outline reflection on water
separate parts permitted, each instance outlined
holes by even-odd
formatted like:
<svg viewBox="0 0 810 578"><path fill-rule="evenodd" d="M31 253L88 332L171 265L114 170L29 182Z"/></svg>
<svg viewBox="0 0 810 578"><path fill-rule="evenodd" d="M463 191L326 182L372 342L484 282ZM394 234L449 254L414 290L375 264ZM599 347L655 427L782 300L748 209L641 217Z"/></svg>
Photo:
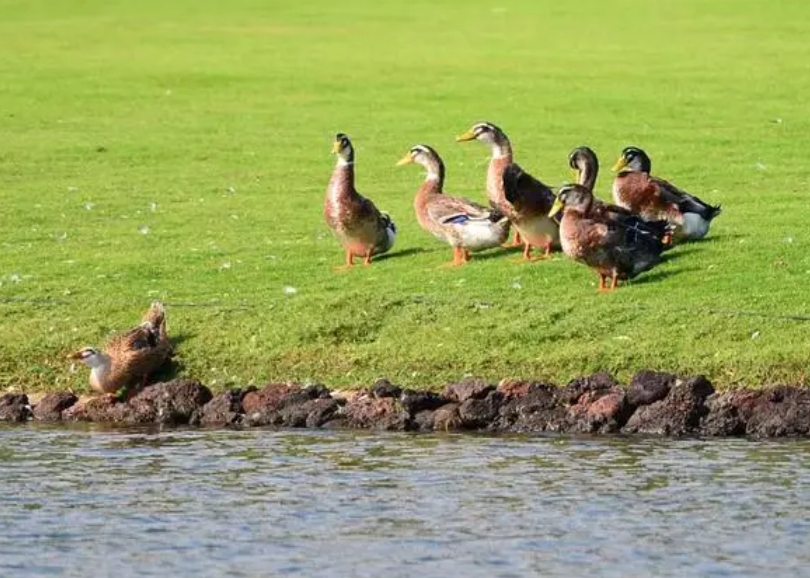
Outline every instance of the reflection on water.
<svg viewBox="0 0 810 578"><path fill-rule="evenodd" d="M98 427L0 427L0 576L251 576L477 578L532 576L797 576L810 567L810 551L805 540L810 529L810 441L775 442L594 438L445 436L306 431L105 430Z"/></svg>

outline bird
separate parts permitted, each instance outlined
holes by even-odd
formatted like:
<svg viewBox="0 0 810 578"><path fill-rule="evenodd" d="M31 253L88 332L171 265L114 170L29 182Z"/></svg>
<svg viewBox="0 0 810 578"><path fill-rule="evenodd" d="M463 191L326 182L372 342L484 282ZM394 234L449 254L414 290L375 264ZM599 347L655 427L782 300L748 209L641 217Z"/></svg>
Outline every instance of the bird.
<svg viewBox="0 0 810 578"><path fill-rule="evenodd" d="M100 393L115 393L145 386L150 375L166 362L173 354L173 348L167 335L165 307L160 301L154 301L143 317L142 323L126 332L112 337L101 350L91 347L84 347L68 356L72 359L77 360L91 368L89 382L92 389Z"/></svg>
<svg viewBox="0 0 810 578"><path fill-rule="evenodd" d="M600 292L612 291L619 286L619 281L632 278L650 269L660 262L664 244L644 226L641 217L621 215L599 216L590 213L593 200L593 194L583 185L573 184L561 187L557 194L557 200L551 214L563 207L563 216L560 227L562 251L574 260L590 267L598 274L600 279L598 288ZM608 277L612 281L607 285Z"/></svg>
<svg viewBox="0 0 810 578"><path fill-rule="evenodd" d="M385 253L390 250L396 239L397 228L389 215L379 210L371 200L360 195L354 185L354 149L348 136L343 133L336 133L332 150L337 157L337 162L328 186L324 206L324 214L327 224L334 232L345 251L345 265L340 268L349 268L353 266L355 257L362 257L364 265L371 265L372 256Z"/></svg>
<svg viewBox="0 0 810 578"><path fill-rule="evenodd" d="M577 185L581 185L593 193L599 170L599 162L596 154L589 146L578 146L569 155L569 166L573 169ZM665 250L672 247L672 236L674 228L666 219L646 220L642 218L635 223L636 228L645 227L664 244ZM607 203L594 195L589 212L589 216L595 216L599 218L607 218L628 217L634 216L633 212L615 204Z"/></svg>
<svg viewBox="0 0 810 578"><path fill-rule="evenodd" d="M513 162L512 146L507 136L500 128L489 122L479 122L455 139L460 142L477 140L489 146L491 154L486 183L488 196L491 204L502 212L510 219L517 232L514 245L522 241L524 246L523 257L528 260L532 260L531 251L532 247L541 247L545 251L540 258L548 258L553 245L559 243L559 226L549 215L549 210L555 201L555 195L551 188L535 178Z"/></svg>
<svg viewBox="0 0 810 578"><path fill-rule="evenodd" d="M620 157L612 169L616 174L613 184L613 197L616 204L640 215L648 220L665 218L676 227L675 234L677 238L688 240L701 239L708 233L712 220L721 213L721 206L713 206L682 190L665 180L651 175L651 160L643 150L634 146L628 146L622 150Z"/></svg>
<svg viewBox="0 0 810 578"><path fill-rule="evenodd" d="M427 172L425 180L414 198L414 208L418 222L423 229L451 245L453 249L453 259L450 265L464 265L469 260L471 251L478 251L500 246L509 235L510 224L505 215L496 209L488 208L464 198L451 196L444 193L445 165L436 150L427 145L417 143L396 165L400 166L415 163L424 167Z"/></svg>

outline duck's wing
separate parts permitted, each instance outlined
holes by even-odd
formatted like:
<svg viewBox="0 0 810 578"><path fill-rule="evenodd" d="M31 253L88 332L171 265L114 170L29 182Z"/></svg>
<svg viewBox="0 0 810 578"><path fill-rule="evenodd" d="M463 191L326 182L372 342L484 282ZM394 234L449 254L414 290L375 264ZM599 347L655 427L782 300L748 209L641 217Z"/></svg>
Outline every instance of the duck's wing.
<svg viewBox="0 0 810 578"><path fill-rule="evenodd" d="M557 197L551 188L522 169L519 165L513 163L504 169L503 180L504 190L506 199L514 206L516 211L548 215Z"/></svg>
<svg viewBox="0 0 810 578"><path fill-rule="evenodd" d="M502 216L500 213L485 207L468 199L455 197L444 194L433 198L427 208L428 217L436 223L445 224L461 224L471 221L497 221Z"/></svg>
<svg viewBox="0 0 810 578"><path fill-rule="evenodd" d="M651 176L650 179L658 188L663 199L670 203L675 204L681 213L695 213L699 215L707 221L711 221L715 217L721 213L721 206L712 206L693 195L677 187L671 183L663 179Z"/></svg>

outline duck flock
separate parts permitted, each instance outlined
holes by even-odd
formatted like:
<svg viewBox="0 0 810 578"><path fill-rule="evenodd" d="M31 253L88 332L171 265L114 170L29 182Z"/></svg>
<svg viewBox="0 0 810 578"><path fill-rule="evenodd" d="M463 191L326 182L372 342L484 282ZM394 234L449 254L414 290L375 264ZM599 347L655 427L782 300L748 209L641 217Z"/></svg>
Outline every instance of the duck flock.
<svg viewBox="0 0 810 578"><path fill-rule="evenodd" d="M422 143L412 147L398 165L419 164L427 170L426 180L415 195L414 208L418 222L423 229L451 245L453 253L452 265L464 265L470 258L470 253L503 245L513 227L514 239L508 246L523 246L523 257L528 260L548 258L553 248L559 247L571 258L592 268L600 276L599 291L611 291L618 287L619 281L632 278L660 262L661 254L677 240L699 239L707 235L711 222L721 210L651 174L651 160L641 148L626 146L614 168L613 205L592 196L599 165L595 154L589 147L579 147L569 155L569 164L577 173L577 184L566 184L556 192L514 163L511 143L505 133L491 122L481 122L457 137L457 141L479 141L489 146L491 156L486 178L489 207L444 193L445 166L436 150ZM357 257L369 266L373 256L390 251L396 236L396 226L389 216L357 192L354 183L354 150L348 136L338 132L332 146L338 160L327 189L324 211L325 219L345 250L345 267L351 267ZM534 247L543 251L539 256L532 256Z"/></svg>
<svg viewBox="0 0 810 578"><path fill-rule="evenodd" d="M511 143L503 131L489 122L479 123L456 138L459 142L477 140L490 147L491 157L485 183L490 207L444 193L445 167L437 151L422 143L411 148L398 165L419 164L428 172L414 199L414 207L419 226L453 247L452 265L465 265L471 253L505 244L511 228L516 231L511 246L523 246L523 257L528 260L547 258L554 247L560 247L569 257L592 268L600 276L599 291L613 291L619 283L655 266L663 252L677 240L700 239L707 234L712 220L720 213L720 206L711 206L662 179L651 176L651 161L641 148L626 147L613 169L616 173L613 185L613 205L592 196L599 166L595 153L589 147L579 147L569 155L569 164L576 172L576 184L566 184L556 192L514 163ZM349 137L338 132L332 148L338 159L328 187L324 210L326 220L345 249L345 267L351 267L358 256L369 266L374 256L388 252L395 242L396 226L389 216L356 191L354 183L354 151ZM107 394L136 391L144 386L149 375L166 362L174 353L167 333L163 304L154 302L138 326L111 339L102 350L86 347L69 356L91 368L90 385L95 390ZM534 257L535 248L542 252Z"/></svg>

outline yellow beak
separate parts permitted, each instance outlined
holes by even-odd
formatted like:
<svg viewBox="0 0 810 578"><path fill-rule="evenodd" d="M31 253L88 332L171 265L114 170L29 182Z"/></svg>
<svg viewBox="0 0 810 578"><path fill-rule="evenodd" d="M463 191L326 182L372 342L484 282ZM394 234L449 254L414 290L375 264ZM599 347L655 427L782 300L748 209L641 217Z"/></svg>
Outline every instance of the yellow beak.
<svg viewBox="0 0 810 578"><path fill-rule="evenodd" d="M558 212L564 208L564 205L561 199L557 197L551 209L548 214L548 216L553 218Z"/></svg>
<svg viewBox="0 0 810 578"><path fill-rule="evenodd" d="M614 165L611 170L614 172L616 172L620 171L626 167L628 163L626 159L622 156L618 160Z"/></svg>
<svg viewBox="0 0 810 578"><path fill-rule="evenodd" d="M341 149L341 145L340 141L336 141L333 143L332 152L333 154L337 154L339 153Z"/></svg>
<svg viewBox="0 0 810 578"><path fill-rule="evenodd" d="M457 136L456 139L457 142L461 142L473 140L476 138L475 132L471 129Z"/></svg>
<svg viewBox="0 0 810 578"><path fill-rule="evenodd" d="M414 161L412 156L409 152L401 159L396 163L396 166L401 166L413 163Z"/></svg>

